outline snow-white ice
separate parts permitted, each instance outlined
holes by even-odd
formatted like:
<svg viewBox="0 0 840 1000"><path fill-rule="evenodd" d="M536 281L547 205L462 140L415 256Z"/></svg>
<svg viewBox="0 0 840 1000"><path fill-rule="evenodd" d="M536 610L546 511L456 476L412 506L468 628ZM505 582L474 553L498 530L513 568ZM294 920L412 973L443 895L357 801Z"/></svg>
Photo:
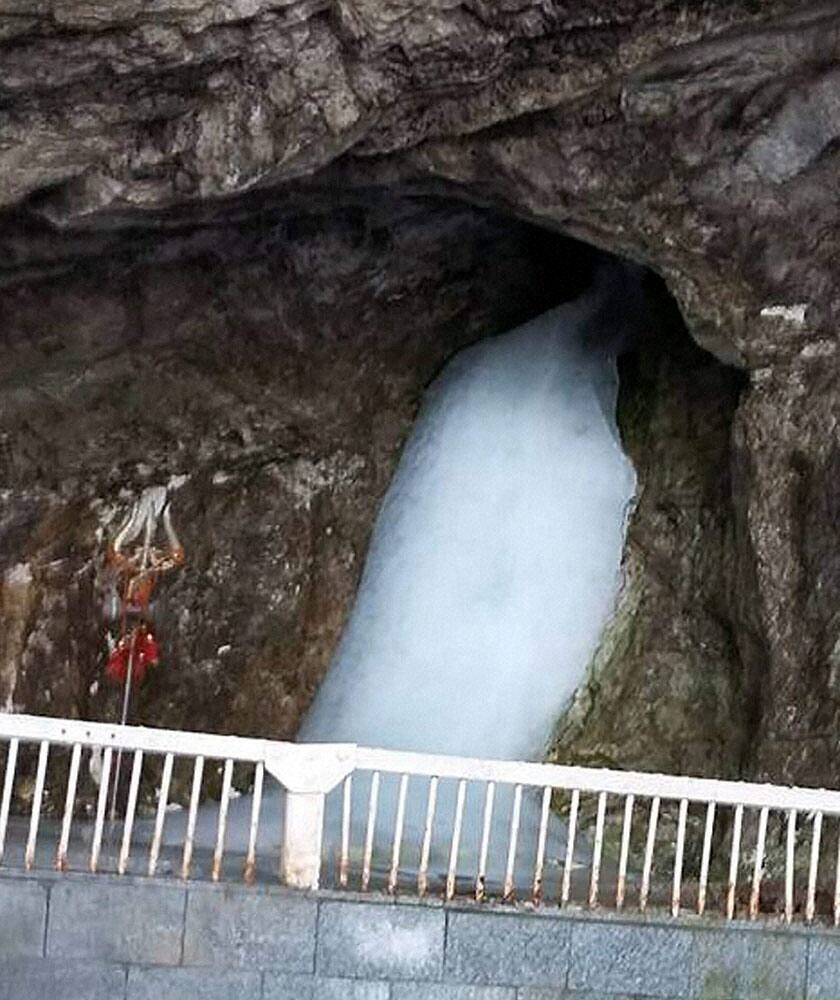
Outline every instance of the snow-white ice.
<svg viewBox="0 0 840 1000"><path fill-rule="evenodd" d="M615 351L625 331L611 308L612 328L600 329L612 268L595 290L576 302L561 306L509 333L483 341L455 356L429 391L377 519L356 603L330 670L299 736L301 740L353 741L369 746L509 759L538 758L558 714L583 677L617 594L626 514L634 489L634 474L617 436Z"/></svg>

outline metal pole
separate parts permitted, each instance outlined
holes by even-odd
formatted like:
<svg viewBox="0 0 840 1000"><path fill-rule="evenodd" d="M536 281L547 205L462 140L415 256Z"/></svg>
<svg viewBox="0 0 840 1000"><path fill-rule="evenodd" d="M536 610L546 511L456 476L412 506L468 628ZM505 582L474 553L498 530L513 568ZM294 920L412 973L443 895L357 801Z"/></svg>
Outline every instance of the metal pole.
<svg viewBox="0 0 840 1000"><path fill-rule="evenodd" d="M124 691L121 721L122 727L126 724L131 692L131 679L133 671L134 655L137 633L137 625L132 631L127 668L126 679L124 683ZM118 789L120 781L122 753L122 748L118 748L115 770L110 812L110 819L111 823L115 822L116 814Z"/></svg>
<svg viewBox="0 0 840 1000"><path fill-rule="evenodd" d="M132 690L132 679L138 629L136 624L132 630L126 676L124 686L121 720L121 726L126 726ZM147 516L141 562L138 578L142 578L147 570L154 523L153 515L150 510ZM117 754L110 812L110 819L111 823L115 822L118 790L120 779L122 752L120 747ZM126 600L130 597L127 591Z"/></svg>

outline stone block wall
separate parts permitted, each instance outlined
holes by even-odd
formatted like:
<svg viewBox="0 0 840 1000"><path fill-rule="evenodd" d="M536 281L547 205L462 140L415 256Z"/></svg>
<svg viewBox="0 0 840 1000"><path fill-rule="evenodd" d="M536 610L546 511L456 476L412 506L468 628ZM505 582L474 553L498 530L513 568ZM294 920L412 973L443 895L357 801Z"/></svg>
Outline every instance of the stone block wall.
<svg viewBox="0 0 840 1000"><path fill-rule="evenodd" d="M56 875L0 876L0 1000L362 1000L840 1000L840 933L824 929L706 921L589 914L389 899L332 893L302 894L279 888L197 884L104 876Z"/></svg>

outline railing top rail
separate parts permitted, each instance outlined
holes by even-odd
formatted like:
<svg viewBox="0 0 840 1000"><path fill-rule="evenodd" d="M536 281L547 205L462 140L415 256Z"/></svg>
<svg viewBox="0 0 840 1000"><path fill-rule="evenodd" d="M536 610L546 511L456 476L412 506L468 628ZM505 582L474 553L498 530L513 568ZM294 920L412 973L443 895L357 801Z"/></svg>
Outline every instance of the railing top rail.
<svg viewBox="0 0 840 1000"><path fill-rule="evenodd" d="M234 736L103 723L19 714L0 713L0 736L31 741L47 740L57 744L110 747L125 750L140 750L150 753L171 753L193 757L200 756L254 762L265 760L267 748L275 744L267 740Z"/></svg>
<svg viewBox="0 0 840 1000"><path fill-rule="evenodd" d="M840 814L840 791L663 774L654 772L625 771L552 764L440 756L362 747L356 749L356 768L420 776L474 780L593 792L679 800L684 798L691 801L783 810L795 809L800 812L820 811L826 814Z"/></svg>
<svg viewBox="0 0 840 1000"><path fill-rule="evenodd" d="M327 760L338 753L350 768L416 776L460 779L615 794L719 804L840 815L840 791L640 772L527 762L469 758L330 744L304 746L270 740L103 723L27 715L0 713L0 737L72 745L111 747L117 749L266 763L275 774L277 758L285 758L296 767ZM323 775L331 771L320 766Z"/></svg>

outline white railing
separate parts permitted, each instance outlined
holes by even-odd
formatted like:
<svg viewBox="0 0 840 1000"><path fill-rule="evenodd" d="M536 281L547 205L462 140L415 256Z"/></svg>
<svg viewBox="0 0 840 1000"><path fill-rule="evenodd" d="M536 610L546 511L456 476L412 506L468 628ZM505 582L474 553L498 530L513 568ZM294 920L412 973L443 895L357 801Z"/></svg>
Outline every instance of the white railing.
<svg viewBox="0 0 840 1000"><path fill-rule="evenodd" d="M0 863L8 867L109 870L144 874L223 878L228 855L241 857L243 878L253 881L265 860L284 883L301 888L336 887L418 894L439 891L447 900L460 895L617 909L667 907L674 917L689 909L700 914L717 911L728 919L774 910L788 923L800 916L809 923L821 914L840 924L840 792L644 773L406 753L340 744L298 744L0 713ZM107 802L116 782L123 794L117 821L108 818ZM95 785L81 768L86 751L98 762ZM233 800L236 770L245 795ZM196 854L205 851L206 868L197 871ZM832 848L823 833L831 822ZM265 790L265 774L278 783ZM176 772L182 787L173 794ZM126 755L125 774L117 761ZM182 799L177 819L171 810ZM819 879L830 871L830 886ZM231 825L231 802L238 813Z"/></svg>

